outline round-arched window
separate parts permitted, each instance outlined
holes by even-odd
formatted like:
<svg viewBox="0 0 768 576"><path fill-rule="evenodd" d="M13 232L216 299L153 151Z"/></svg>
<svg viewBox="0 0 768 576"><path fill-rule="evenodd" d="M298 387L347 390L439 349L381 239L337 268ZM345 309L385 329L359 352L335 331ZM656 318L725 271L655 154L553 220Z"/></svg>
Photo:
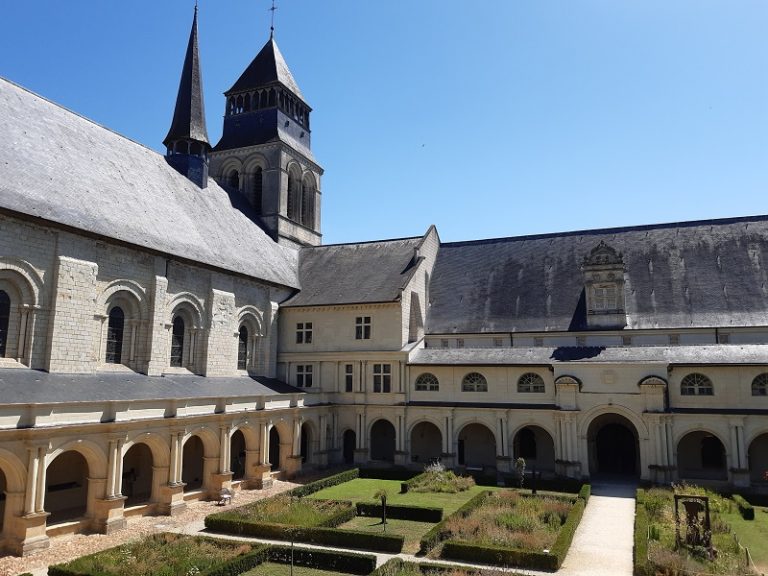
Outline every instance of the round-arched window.
<svg viewBox="0 0 768 576"><path fill-rule="evenodd" d="M171 352L170 365L173 367L181 367L183 364L183 353L185 330L185 324L183 319L178 315L173 319L172 328L172 333Z"/></svg>
<svg viewBox="0 0 768 576"><path fill-rule="evenodd" d="M768 373L762 373L755 377L753 381L751 387L753 396L768 396Z"/></svg>
<svg viewBox="0 0 768 576"><path fill-rule="evenodd" d="M468 373L463 379L462 384L462 391L473 392L486 392L488 389L486 378L481 374L476 372Z"/></svg>
<svg viewBox="0 0 768 576"><path fill-rule="evenodd" d="M415 383L415 389L418 391L439 391L439 382L436 376L430 373L425 373L418 376Z"/></svg>
<svg viewBox="0 0 768 576"><path fill-rule="evenodd" d="M698 373L691 373L684 377L681 382L681 395L686 395L713 396L713 385L711 380L705 375Z"/></svg>
<svg viewBox="0 0 768 576"><path fill-rule="evenodd" d="M541 376L535 373L525 373L518 379L517 390L520 393L545 393L545 383Z"/></svg>
<svg viewBox="0 0 768 576"><path fill-rule="evenodd" d="M248 366L248 330L246 326L241 326L238 333L238 357L237 366L238 370L246 370Z"/></svg>
<svg viewBox="0 0 768 576"><path fill-rule="evenodd" d="M105 359L106 363L120 364L122 360L123 335L124 331L125 315L123 311L119 306L114 306L109 313L106 346L106 355Z"/></svg>

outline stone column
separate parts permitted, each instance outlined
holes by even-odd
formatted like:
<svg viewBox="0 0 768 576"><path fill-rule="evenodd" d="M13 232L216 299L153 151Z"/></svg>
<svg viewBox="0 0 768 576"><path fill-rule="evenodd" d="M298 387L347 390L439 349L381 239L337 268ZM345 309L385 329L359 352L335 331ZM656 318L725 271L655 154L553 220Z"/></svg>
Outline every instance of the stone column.
<svg viewBox="0 0 768 576"><path fill-rule="evenodd" d="M285 472L287 477L291 478L297 475L302 470L302 459L300 447L301 443L301 436L303 419L299 417L294 417L292 425L291 452L290 456L286 459Z"/></svg>
<svg viewBox="0 0 768 576"><path fill-rule="evenodd" d="M749 487L750 483L750 475L747 461L747 457L744 438L744 422L743 418L735 418L730 420L729 425L730 444L729 448L731 468L729 469L731 482L736 486L741 487Z"/></svg>
<svg viewBox="0 0 768 576"><path fill-rule="evenodd" d="M399 466L407 466L409 463L409 448L405 430L405 417L401 414L397 414L396 439L395 464Z"/></svg>
<svg viewBox="0 0 768 576"><path fill-rule="evenodd" d="M182 473L181 464L182 466L183 432L179 431L172 431L170 435L170 445L171 449L170 456L169 479L168 484L161 487L158 508L159 513L173 516L178 514L186 508L186 504L183 498L184 486L181 480Z"/></svg>
<svg viewBox="0 0 768 576"><path fill-rule="evenodd" d="M222 489L226 489L231 490L233 473L230 469L231 460L230 453L231 448L230 439L230 426L223 424L220 428L220 437L219 456L216 460L216 471L207 476L210 479L208 487L208 495L210 499L217 499Z"/></svg>
<svg viewBox="0 0 768 576"><path fill-rule="evenodd" d="M149 339L148 346L149 358L147 370L147 375L154 376L162 374L168 364L169 352L168 348L169 338L169 330L166 326L166 305L168 280L165 276L166 259L158 256L155 260L155 275L153 281L150 285L149 311L150 321Z"/></svg>
<svg viewBox="0 0 768 576"><path fill-rule="evenodd" d="M497 434L498 440L496 461L498 473L510 473L512 470L512 465L511 458L509 454L508 440L507 435L506 415L502 413L497 414L496 424Z"/></svg>
<svg viewBox="0 0 768 576"><path fill-rule="evenodd" d="M357 445L354 454L354 464L365 464L368 460L368 442L366 436L366 415L364 409L357 412L355 420L356 430L356 439Z"/></svg>
<svg viewBox="0 0 768 576"><path fill-rule="evenodd" d="M36 551L48 548L49 544L49 539L46 533L46 522L49 514L43 510L45 483L45 475L47 446L29 446L28 451L26 484L24 493L6 493L6 508L11 511L12 519L4 527L5 544L7 551L17 555L24 556ZM42 486L43 494L39 493ZM15 509L19 515L14 514Z"/></svg>

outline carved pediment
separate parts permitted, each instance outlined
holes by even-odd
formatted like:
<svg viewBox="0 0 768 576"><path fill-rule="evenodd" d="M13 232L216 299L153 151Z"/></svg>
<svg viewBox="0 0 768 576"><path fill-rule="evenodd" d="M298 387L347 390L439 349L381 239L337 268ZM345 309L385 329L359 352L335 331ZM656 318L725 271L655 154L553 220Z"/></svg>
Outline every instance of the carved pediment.
<svg viewBox="0 0 768 576"><path fill-rule="evenodd" d="M611 266L624 267L623 255L612 247L601 241L596 247L591 250L589 254L584 257L584 267L599 266Z"/></svg>

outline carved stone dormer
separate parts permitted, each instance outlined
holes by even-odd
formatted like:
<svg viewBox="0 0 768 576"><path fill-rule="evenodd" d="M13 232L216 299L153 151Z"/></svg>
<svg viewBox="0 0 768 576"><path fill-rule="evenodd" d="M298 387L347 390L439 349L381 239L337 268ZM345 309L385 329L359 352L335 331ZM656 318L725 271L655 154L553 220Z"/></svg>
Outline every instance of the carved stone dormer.
<svg viewBox="0 0 768 576"><path fill-rule="evenodd" d="M622 254L602 241L585 258L582 267L584 277L587 311L587 323L590 328L621 328L627 325L625 306L624 281L625 267Z"/></svg>

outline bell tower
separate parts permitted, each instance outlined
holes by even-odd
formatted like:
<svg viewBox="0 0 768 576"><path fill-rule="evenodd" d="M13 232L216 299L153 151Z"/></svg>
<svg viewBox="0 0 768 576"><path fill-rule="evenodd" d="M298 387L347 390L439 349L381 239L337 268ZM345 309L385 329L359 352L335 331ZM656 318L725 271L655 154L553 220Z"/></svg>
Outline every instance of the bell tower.
<svg viewBox="0 0 768 576"><path fill-rule="evenodd" d="M246 197L260 216L265 227L278 243L295 247L321 244L320 219L320 181L323 171L311 153L310 107L305 100L272 35L231 88L225 92L226 102L222 137L211 152L211 174L221 186L238 190Z"/></svg>

